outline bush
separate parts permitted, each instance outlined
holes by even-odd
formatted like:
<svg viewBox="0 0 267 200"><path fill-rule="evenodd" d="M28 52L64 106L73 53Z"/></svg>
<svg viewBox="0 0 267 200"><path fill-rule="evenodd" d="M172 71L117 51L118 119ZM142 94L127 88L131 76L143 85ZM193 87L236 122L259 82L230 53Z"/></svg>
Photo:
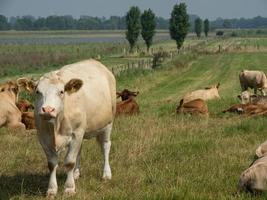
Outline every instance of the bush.
<svg viewBox="0 0 267 200"><path fill-rule="evenodd" d="M239 35L235 32L232 32L231 35L231 37L237 37Z"/></svg>
<svg viewBox="0 0 267 200"><path fill-rule="evenodd" d="M223 36L224 34L224 32L222 31L217 31L216 34L216 36Z"/></svg>
<svg viewBox="0 0 267 200"><path fill-rule="evenodd" d="M169 53L164 51L159 51L161 52L158 52L154 54L153 55L153 63L152 68L154 69L159 66L160 66L163 61L167 58L169 57Z"/></svg>

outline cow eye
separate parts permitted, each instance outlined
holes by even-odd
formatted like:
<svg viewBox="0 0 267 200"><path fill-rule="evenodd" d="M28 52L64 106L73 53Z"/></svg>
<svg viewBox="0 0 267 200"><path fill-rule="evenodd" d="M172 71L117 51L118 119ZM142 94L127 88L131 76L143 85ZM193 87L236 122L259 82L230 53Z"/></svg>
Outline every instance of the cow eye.
<svg viewBox="0 0 267 200"><path fill-rule="evenodd" d="M36 94L40 94L40 91L38 90L36 90Z"/></svg>
<svg viewBox="0 0 267 200"><path fill-rule="evenodd" d="M61 95L65 93L64 92L62 89L60 92Z"/></svg>

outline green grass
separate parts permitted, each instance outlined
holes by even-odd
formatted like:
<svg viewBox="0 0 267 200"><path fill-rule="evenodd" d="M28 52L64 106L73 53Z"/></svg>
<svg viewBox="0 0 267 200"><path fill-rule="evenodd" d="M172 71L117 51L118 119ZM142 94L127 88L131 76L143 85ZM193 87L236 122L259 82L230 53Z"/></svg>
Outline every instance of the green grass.
<svg viewBox="0 0 267 200"><path fill-rule="evenodd" d="M248 194L242 194L238 197L233 195L241 172L247 168L253 159L255 148L266 139L266 117L244 118L231 114L222 114L221 111L230 105L238 102L236 96L240 91L238 76L239 71L243 69L259 69L267 72L267 62L266 53L262 52L234 52L227 53L204 55L180 55L172 62L165 63L161 68L155 71L134 71L117 77L117 90L127 88L141 92L137 98L141 111L140 115L128 117L119 117L115 121L112 137L112 145L110 161L113 172L113 179L108 182L101 182L102 160L100 149L94 140L84 141L82 153L82 176L77 182L77 193L75 197L69 199L205 199L242 199L246 200L253 198ZM0 199L43 199L48 182L48 171L44 154L33 131L20 132L3 128L0 132L1 139L0 144ZM202 118L177 115L173 112L179 101L186 92L214 84L221 82L220 93L222 99L208 102L210 118ZM63 190L65 178L63 163L61 161L58 173L59 193L56 199L64 199ZM266 199L267 195L263 195L252 199Z"/></svg>

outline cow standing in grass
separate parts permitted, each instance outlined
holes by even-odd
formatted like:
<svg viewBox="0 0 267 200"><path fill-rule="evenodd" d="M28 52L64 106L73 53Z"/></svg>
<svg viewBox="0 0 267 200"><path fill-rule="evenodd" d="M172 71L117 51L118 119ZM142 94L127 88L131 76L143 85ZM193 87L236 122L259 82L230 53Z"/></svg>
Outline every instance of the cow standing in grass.
<svg viewBox="0 0 267 200"><path fill-rule="evenodd" d="M254 89L254 94L258 94L257 93L258 88L264 96L267 94L267 79L265 73L262 71L256 71L244 70L240 72L239 77L241 87L242 91L245 91L249 89L247 88L251 88Z"/></svg>
<svg viewBox="0 0 267 200"><path fill-rule="evenodd" d="M30 85L34 86L33 90L37 93L37 99L35 105L35 116L38 135L39 140L47 157L48 165L50 172L50 178L47 192L47 196L52 197L56 195L58 188L56 176L56 172L58 165L58 158L60 151L67 147L67 152L64 163L67 171L67 179L65 183L65 193L70 194L74 194L76 190L74 180L78 178L80 174L80 158L81 146L83 138L87 139L96 136L102 148L104 156L104 162L103 179L111 179L111 171L109 163L109 155L111 143L110 138L111 131L116 109L116 83L113 74L103 65L99 62L94 60L87 60L65 66L59 70L48 73L41 77L36 84L29 84L30 82L26 80L25 85Z"/></svg>

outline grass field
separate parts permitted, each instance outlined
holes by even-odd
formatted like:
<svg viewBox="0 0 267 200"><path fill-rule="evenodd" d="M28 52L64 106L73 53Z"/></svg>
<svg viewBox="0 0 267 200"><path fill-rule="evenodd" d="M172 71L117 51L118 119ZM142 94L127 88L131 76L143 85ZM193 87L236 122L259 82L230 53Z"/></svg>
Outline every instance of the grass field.
<svg viewBox="0 0 267 200"><path fill-rule="evenodd" d="M242 194L238 197L233 195L241 172L247 168L253 159L256 147L267 138L266 123L267 117L244 118L231 114L222 114L221 110L238 101L236 97L240 90L238 74L241 69L259 69L267 72L267 60L266 53L261 51L249 52L236 51L238 52L225 52L218 54L180 55L173 61L164 63L162 67L155 71L134 71L117 77L117 86L118 90L125 88L140 91L137 101L140 105L141 113L137 116L116 118L112 135L112 145L110 162L113 173L113 179L108 182L101 181L102 163L102 158L100 150L95 140L84 141L82 153L82 176L77 182L77 193L75 197L69 199L205 199L266 199L267 195L252 197L248 194ZM2 128L0 132L0 199L43 199L45 194L48 181L48 171L44 154L38 142L34 131L24 132ZM214 84L221 82L220 94L222 99L208 102L210 114L209 119L187 116L177 116L174 111L180 99L186 92ZM64 199L63 188L65 179L64 168L61 163L58 173L59 193L56 199Z"/></svg>

